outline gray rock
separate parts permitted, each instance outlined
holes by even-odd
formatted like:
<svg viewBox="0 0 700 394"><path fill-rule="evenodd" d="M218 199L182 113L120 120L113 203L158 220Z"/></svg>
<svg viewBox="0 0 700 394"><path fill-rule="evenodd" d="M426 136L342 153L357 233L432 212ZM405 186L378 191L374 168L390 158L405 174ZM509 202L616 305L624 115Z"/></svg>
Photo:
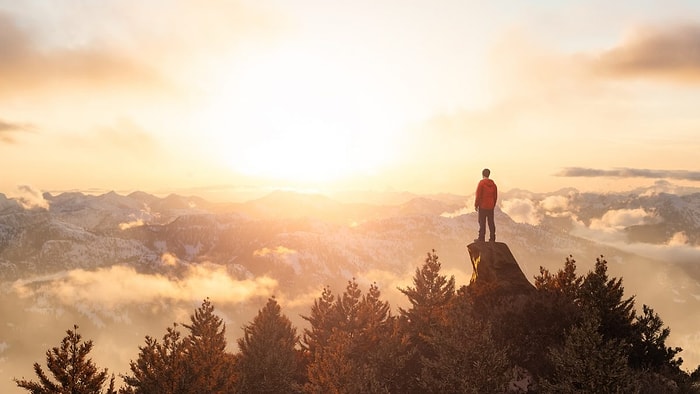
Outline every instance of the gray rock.
<svg viewBox="0 0 700 394"><path fill-rule="evenodd" d="M535 289L533 285L528 280L515 259L506 243L498 242L475 242L467 246L473 268L472 277L470 281L470 286L478 287L486 291L495 293L499 295L516 295L529 293Z"/></svg>

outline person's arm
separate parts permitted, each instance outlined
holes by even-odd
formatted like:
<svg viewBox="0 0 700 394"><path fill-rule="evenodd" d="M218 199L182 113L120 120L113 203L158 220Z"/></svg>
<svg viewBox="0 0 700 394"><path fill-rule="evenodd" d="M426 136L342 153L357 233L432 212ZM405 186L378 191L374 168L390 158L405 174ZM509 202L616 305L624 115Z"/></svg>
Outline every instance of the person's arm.
<svg viewBox="0 0 700 394"><path fill-rule="evenodd" d="M474 203L475 209L477 212L480 204L481 195L482 191L482 185L480 181L479 184L478 184L475 196L475 201Z"/></svg>

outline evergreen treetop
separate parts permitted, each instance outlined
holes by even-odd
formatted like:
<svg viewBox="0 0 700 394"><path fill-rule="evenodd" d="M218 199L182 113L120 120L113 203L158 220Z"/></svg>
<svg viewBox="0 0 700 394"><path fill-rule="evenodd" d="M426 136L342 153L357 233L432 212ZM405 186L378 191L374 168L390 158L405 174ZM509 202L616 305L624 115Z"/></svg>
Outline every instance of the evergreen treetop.
<svg viewBox="0 0 700 394"><path fill-rule="evenodd" d="M93 346L92 340L82 341L82 337L78 332L78 326L74 325L73 330L68 330L59 347L54 347L46 352L46 359L47 367L54 379L52 380L38 363L34 363L34 370L40 381L32 381L24 379L19 380L15 379L17 386L32 393L41 394L87 394L104 393L111 394L115 393L114 386L114 376L111 377L108 387L104 389L108 374L108 369L100 371L88 356Z"/></svg>

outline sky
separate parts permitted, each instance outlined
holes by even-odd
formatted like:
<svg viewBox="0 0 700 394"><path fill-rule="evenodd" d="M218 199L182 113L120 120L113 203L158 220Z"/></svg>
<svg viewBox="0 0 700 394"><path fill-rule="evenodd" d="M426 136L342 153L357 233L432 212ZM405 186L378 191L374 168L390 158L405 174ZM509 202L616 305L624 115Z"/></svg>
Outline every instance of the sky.
<svg viewBox="0 0 700 394"><path fill-rule="evenodd" d="M700 187L697 153L700 149L700 1L412 1L154 0L150 1L0 0L0 193L12 196L26 190L45 192L81 191L88 193L145 191L156 194L197 195L214 200L230 200L278 189L327 191L348 190L472 193L483 167L489 167L500 188L547 192L566 187L598 191L621 190L662 180Z"/></svg>

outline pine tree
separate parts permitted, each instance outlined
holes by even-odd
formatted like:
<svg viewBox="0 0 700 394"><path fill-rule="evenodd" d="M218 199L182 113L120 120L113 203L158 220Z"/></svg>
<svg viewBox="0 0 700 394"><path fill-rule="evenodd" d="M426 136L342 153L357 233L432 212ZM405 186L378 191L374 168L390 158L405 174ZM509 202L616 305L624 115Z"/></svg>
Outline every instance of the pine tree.
<svg viewBox="0 0 700 394"><path fill-rule="evenodd" d="M108 370L99 371L91 359L87 358L93 346L93 342L90 340L83 342L82 337L78 332L78 326L74 325L73 330L67 330L67 336L63 338L60 347L55 347L46 352L47 367L53 376L55 380L50 379L38 363L34 363L34 370L39 379L39 382L13 379L19 387L36 394L74 394L117 393L114 389L114 376L111 377L108 387L105 391L104 386L107 380Z"/></svg>
<svg viewBox="0 0 700 394"><path fill-rule="evenodd" d="M676 359L675 357L682 349L678 347L672 348L666 346L666 342L671 330L667 327L663 328L663 322L659 316L653 309L646 305L643 305L643 314L636 316L633 326L634 330L630 360L631 364L636 368L660 372L665 369L678 369L682 363L682 359Z"/></svg>
<svg viewBox="0 0 700 394"><path fill-rule="evenodd" d="M315 354L318 348L326 347L331 336L333 327L336 327L338 320L337 311L334 304L335 298L330 288L327 285L323 290L321 296L315 300L311 308L311 314L308 316L302 316L302 318L309 322L309 328L305 328L302 345L305 350L311 354Z"/></svg>
<svg viewBox="0 0 700 394"><path fill-rule="evenodd" d="M262 393L289 393L298 389L298 368L299 356L296 347L299 341L296 331L289 319L281 313L281 309L275 298L270 298L265 306L249 325L244 326L244 336L238 340L240 352L237 358L236 367L238 373L236 392L247 393L251 392Z"/></svg>
<svg viewBox="0 0 700 394"><path fill-rule="evenodd" d="M572 328L562 348L551 348L549 356L554 366L553 375L541 381L541 392L546 393L596 394L601 393L631 393L639 391L635 373L628 365L625 349L618 340L606 340L599 330L600 319L596 316L592 316L580 325Z"/></svg>
<svg viewBox="0 0 700 394"><path fill-rule="evenodd" d="M436 356L436 352L432 345L431 337L434 333L436 328L445 324L446 313L449 305L455 297L455 282L454 277L448 278L440 274L441 264L434 249L427 256L422 267L418 268L413 279L413 287L399 288L402 293L407 296L411 305L409 309L399 309L402 325L402 331L407 340L406 357L414 358L406 364L406 368L404 372L404 380L407 386L405 390L415 390L414 386L419 380L424 359L431 359Z"/></svg>
<svg viewBox="0 0 700 394"><path fill-rule="evenodd" d="M350 358L354 367L353 374L356 382L361 384L357 392L370 393L395 391L398 383L400 338L397 329L396 320L391 316L389 303L381 300L381 291L375 282L362 297L357 312L358 323L355 332L350 332L351 336Z"/></svg>
<svg viewBox="0 0 700 394"><path fill-rule="evenodd" d="M345 292L338 298L335 305L338 318L337 327L338 329L349 333L353 333L357 331L361 328L359 318L359 312L362 295L362 293L354 277L351 281L348 281Z"/></svg>
<svg viewBox="0 0 700 394"><path fill-rule="evenodd" d="M429 340L437 355L431 359L424 358L422 361L424 366L421 372L420 386L422 392L443 393L490 393L503 392L509 378L508 373L512 368L508 359L505 347L498 345L492 337L489 323L476 317L464 293L460 293L455 301L450 304L445 325L439 326Z"/></svg>
<svg viewBox="0 0 700 394"><path fill-rule="evenodd" d="M571 257L567 259L564 269L552 276L546 269L540 267L540 276L535 278L536 287L553 296L551 301L565 308L566 304L561 304L562 299L572 300L580 310L567 312L556 319L554 324L563 327L562 323L572 322L577 325L575 315L580 314L593 314L600 323L598 328L604 340L617 343L628 356L628 363L638 375L643 392L666 392L675 387L672 391L693 392L692 381L688 374L680 370L682 359L676 357L682 348L667 347L665 342L670 333L670 328L663 328L663 320L649 307L644 304L642 315L634 316L634 297L624 298L622 279L608 278L606 260L601 256L597 258L594 269L584 277L578 277L575 273L575 263ZM548 343L542 338L532 338L534 343L541 345ZM548 345L557 348L556 343Z"/></svg>
<svg viewBox="0 0 700 394"><path fill-rule="evenodd" d="M197 389L194 385L194 378L190 373L188 366L187 340L181 338L181 334L177 329L177 323L167 329L161 342L149 336L145 337L145 345L139 347L139 355L136 361L130 361L131 375L122 376L126 386L120 390L121 393L130 394L163 394L198 393Z"/></svg>
<svg viewBox="0 0 700 394"><path fill-rule="evenodd" d="M397 387L400 337L397 333L396 320L391 316L389 303L381 300L381 293L377 285L373 283L367 293L363 295L355 279L348 281L345 292L333 302L329 289L325 289L321 297L314 305L311 318L307 318L312 324L310 331L317 338L323 333L324 342L315 342L316 346L311 346L310 362L307 370L308 381L304 388L305 392L317 393L334 392L388 392Z"/></svg>
<svg viewBox="0 0 700 394"><path fill-rule="evenodd" d="M585 276L580 288L579 297L582 306L590 308L597 313L600 318L600 330L606 340L615 339L623 340L629 344L633 331L632 326L634 318L634 296L623 300L624 290L622 283L622 278L615 278L609 279L607 273L607 262L601 255L596 261L594 269Z"/></svg>
<svg viewBox="0 0 700 394"><path fill-rule="evenodd" d="M345 331L339 330L334 330L325 345L317 348L309 365L307 370L308 380L302 389L304 393L318 394L335 393L350 393L359 392L358 376L354 372L355 366L349 355L351 346L351 334Z"/></svg>
<svg viewBox="0 0 700 394"><path fill-rule="evenodd" d="M537 291L530 294L507 297L502 299L490 306L487 311L482 308L478 300L474 301L474 296L467 287L464 292L470 302L474 303L473 313L476 318L488 323L492 337L498 348L506 349L510 362L526 370L534 377L541 376L551 370L551 366L547 359L547 348L551 346L559 346L564 343L566 331L582 320L582 309L569 299L562 295L545 291Z"/></svg>
<svg viewBox="0 0 700 394"><path fill-rule="evenodd" d="M537 289L560 294L572 300L577 300L583 279L576 274L576 262L571 254L565 259L564 267L557 272L556 275L552 275L546 268L540 266L540 275L535 277L535 286Z"/></svg>
<svg viewBox="0 0 700 394"><path fill-rule="evenodd" d="M191 331L187 337L187 353L189 372L195 379L194 385L199 391L213 394L218 393L230 393L233 389L233 373L231 356L225 352L227 344L225 336L225 326L222 319L214 313L214 306L207 297L191 317L191 325L182 325Z"/></svg>
<svg viewBox="0 0 700 394"><path fill-rule="evenodd" d="M321 295L313 304L310 316L301 316L310 323L310 328L305 330L304 340L305 347L308 351L309 363L307 367L307 381L303 388L304 392L312 393L341 392L342 388L352 383L352 367L349 357L349 350L351 342L351 333L347 330L349 326L348 321L353 318L346 315L353 310L353 304L359 303L359 296L353 297L349 294L356 294L359 290L354 279L349 281L346 292L336 299L328 285L324 288Z"/></svg>
<svg viewBox="0 0 700 394"><path fill-rule="evenodd" d="M408 297L411 307L407 310L399 309L400 314L408 324L410 332L418 342L421 333L428 333L431 328L444 322L444 315L447 307L455 295L455 282L454 277L449 278L440 274L441 264L434 249L431 254L429 252L422 267L417 269L413 281L414 286L399 290Z"/></svg>
<svg viewBox="0 0 700 394"><path fill-rule="evenodd" d="M692 373L691 372L688 378L689 382L688 382L690 387L695 390L691 391L690 389L689 392L698 393L700 393L700 365L698 365Z"/></svg>
<svg viewBox="0 0 700 394"><path fill-rule="evenodd" d="M389 303L381 300L381 292L376 283L373 283L366 294L362 296L357 313L358 317L358 332L357 338L359 352L365 353L375 349L384 338L388 332L389 328L389 322L391 318Z"/></svg>
<svg viewBox="0 0 700 394"><path fill-rule="evenodd" d="M122 376L127 386L120 391L124 393L227 393L232 392L235 378L233 367L233 356L226 352L225 326L222 319L214 313L214 306L207 297L190 318L191 324L181 325L189 330L189 334L185 337L177 330L178 323L168 328L161 342L147 335L144 346L140 347L138 360L130 362L131 376Z"/></svg>

